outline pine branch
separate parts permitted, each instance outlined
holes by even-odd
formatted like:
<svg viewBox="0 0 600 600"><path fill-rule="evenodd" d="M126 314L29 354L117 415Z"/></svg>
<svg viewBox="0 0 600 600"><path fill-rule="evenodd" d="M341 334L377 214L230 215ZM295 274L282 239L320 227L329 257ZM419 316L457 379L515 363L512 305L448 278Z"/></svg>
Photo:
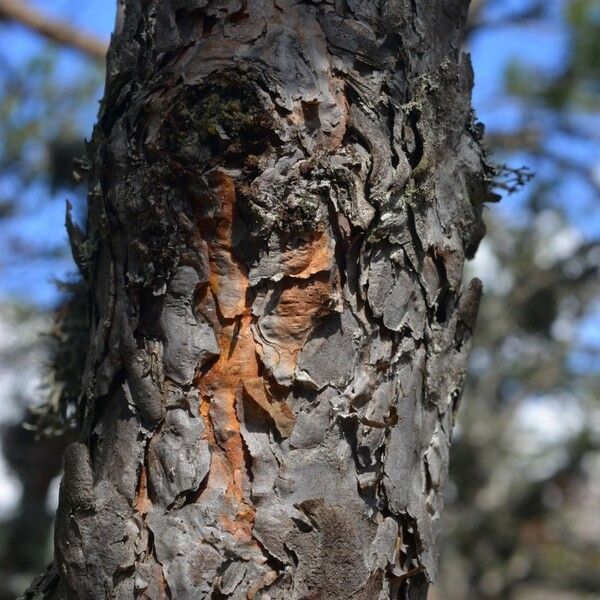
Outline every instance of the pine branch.
<svg viewBox="0 0 600 600"><path fill-rule="evenodd" d="M80 31L68 24L52 18L20 1L16 0L0 0L0 19L11 21L18 23L56 43L76 49L97 60L104 60L108 48L106 42L89 33Z"/></svg>

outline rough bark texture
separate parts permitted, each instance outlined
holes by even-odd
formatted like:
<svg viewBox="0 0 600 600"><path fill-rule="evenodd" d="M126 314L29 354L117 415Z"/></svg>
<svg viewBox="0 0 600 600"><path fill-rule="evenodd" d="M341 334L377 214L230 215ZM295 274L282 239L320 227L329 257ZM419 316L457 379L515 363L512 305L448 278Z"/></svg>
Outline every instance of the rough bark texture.
<svg viewBox="0 0 600 600"><path fill-rule="evenodd" d="M471 68L459 49L467 8L466 0L121 0L109 60L106 94L90 148L89 226L85 236L69 221L74 252L92 287L91 338L83 387L81 441L67 450L55 535L55 563L26 594L25 598L352 599L424 598L436 574L436 538L454 414L460 395L480 289L477 281L461 292L464 258L473 253L483 233L482 204L486 197L486 168L470 108Z"/></svg>

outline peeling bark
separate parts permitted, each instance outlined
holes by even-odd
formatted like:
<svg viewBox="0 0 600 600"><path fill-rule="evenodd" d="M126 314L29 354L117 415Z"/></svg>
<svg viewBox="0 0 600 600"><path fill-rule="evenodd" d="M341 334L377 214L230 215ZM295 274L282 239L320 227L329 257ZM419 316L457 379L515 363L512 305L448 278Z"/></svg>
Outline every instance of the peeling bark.
<svg viewBox="0 0 600 600"><path fill-rule="evenodd" d="M55 562L24 598L112 598L351 599L424 598L436 574L437 536L454 414L459 401L481 286L477 281L462 289L463 266L483 235L482 206L487 199L487 166L471 116L471 63L459 49L468 1L256 0L121 0L109 57L106 93L90 147L92 169L86 246L95 250L84 267L92 290L92 328L81 402L81 442L67 450L56 529Z"/></svg>

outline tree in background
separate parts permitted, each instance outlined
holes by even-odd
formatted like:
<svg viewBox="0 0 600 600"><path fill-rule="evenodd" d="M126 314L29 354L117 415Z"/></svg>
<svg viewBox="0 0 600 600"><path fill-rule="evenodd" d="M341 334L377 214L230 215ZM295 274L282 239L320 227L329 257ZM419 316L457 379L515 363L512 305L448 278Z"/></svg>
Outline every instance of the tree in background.
<svg viewBox="0 0 600 600"><path fill-rule="evenodd" d="M476 27L510 26L516 39L524 26L539 29L564 28L568 42L561 64L552 69L533 68L522 60L509 63L504 82L517 116L510 125L488 130L487 139L498 161L524 160L537 174L515 206L518 217L491 215L481 257L485 264L485 289L468 384L461 407L458 432L453 443L450 495L439 598L512 598L526 600L537 598L587 598L600 592L600 549L596 514L600 493L598 337L585 332L597 328L600 249L597 236L598 202L599 129L590 125L598 122L600 105L600 4L587 0L572 0L558 5L533 3L520 14L496 14L496 24L482 2Z"/></svg>
<svg viewBox="0 0 600 600"><path fill-rule="evenodd" d="M59 474L67 435L63 435L64 424L57 428L57 419L41 423L38 433L22 427L23 413L45 399L53 408L43 414L55 413L67 398L77 397L79 392L69 385L82 365L81 333L87 334L86 309L72 311L73 304L81 306L81 298L65 299L53 326L58 294L49 291L48 273L74 268L67 245L51 230L61 225L55 220L56 209L64 211L64 193L68 195L81 215L86 187L73 178L73 160L83 157L86 114L94 112L103 70L97 59L98 48L106 45L78 32L76 41L87 37L90 43L83 43L84 58L65 62L64 53L51 43L41 43L38 51L16 55L7 39L17 26L11 19L23 16L24 3L4 1L0 3L0 17L8 20L0 24L3 42L0 52L0 243L2 257L0 261L2 356L0 428L4 461L20 483L21 499L14 514L2 515L0 525L0 599L13 600L49 559L50 545L49 538L53 516L48 494L51 481ZM42 34L81 51L68 27L43 17L26 21L26 25L42 24ZM76 284L67 280L60 285L64 291L71 290ZM30 427L37 418L30 414L25 417ZM97 48L90 57L89 48ZM26 17L35 14L26 10Z"/></svg>

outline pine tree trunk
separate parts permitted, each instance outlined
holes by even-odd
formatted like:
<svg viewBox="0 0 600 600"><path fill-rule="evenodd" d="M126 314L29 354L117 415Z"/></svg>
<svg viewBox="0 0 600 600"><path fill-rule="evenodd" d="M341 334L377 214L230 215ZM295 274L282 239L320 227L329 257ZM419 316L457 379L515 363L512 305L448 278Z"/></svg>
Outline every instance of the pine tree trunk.
<svg viewBox="0 0 600 600"><path fill-rule="evenodd" d="M459 400L480 289L477 280L461 292L464 262L483 236L482 204L487 198L486 168L470 106L471 70L460 44L467 0L121 0L110 52L106 92L90 147L89 223L85 238L69 222L74 252L91 286L91 334L81 401L81 441L67 449L55 535L55 563L32 587L25 598L352 599L425 598L436 573L437 534L454 414Z"/></svg>

